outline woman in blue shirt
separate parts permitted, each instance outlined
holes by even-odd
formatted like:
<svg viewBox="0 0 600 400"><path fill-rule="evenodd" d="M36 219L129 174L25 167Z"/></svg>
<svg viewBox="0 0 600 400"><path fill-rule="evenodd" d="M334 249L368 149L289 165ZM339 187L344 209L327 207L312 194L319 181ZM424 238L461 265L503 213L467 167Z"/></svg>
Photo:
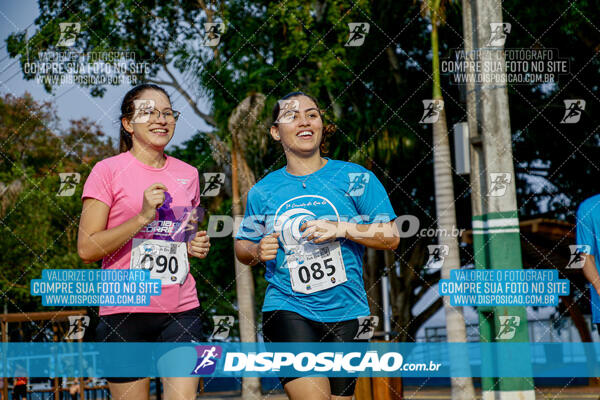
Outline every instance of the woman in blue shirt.
<svg viewBox="0 0 600 400"><path fill-rule="evenodd" d="M363 281L362 260L365 247L380 249L395 249L400 241L394 221L395 215L385 189L372 172L356 164L321 157L321 146L324 134L334 133L333 126L324 126L320 108L313 97L301 92L293 92L280 99L273 110L273 124L269 132L273 139L281 143L287 160L287 166L267 175L249 191L245 217L236 236L235 251L239 260L246 265L265 264L268 286L263 307L263 334L266 341L277 342L354 342L359 328L357 318L370 314ZM356 378L307 377L303 378L281 378L282 383L290 399L352 399Z"/></svg>

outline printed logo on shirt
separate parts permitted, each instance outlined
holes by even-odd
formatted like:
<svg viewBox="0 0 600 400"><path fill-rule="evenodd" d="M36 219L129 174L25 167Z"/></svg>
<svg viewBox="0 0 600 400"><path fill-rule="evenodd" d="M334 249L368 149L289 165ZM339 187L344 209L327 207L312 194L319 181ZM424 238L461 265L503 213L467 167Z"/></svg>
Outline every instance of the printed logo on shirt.
<svg viewBox="0 0 600 400"><path fill-rule="evenodd" d="M169 193L165 191L165 201L161 207L157 210L157 219L142 228L136 237L141 238L150 238L171 241L186 242L192 239L198 230L198 224L204 219L204 210L202 207L180 206L172 206L172 199Z"/></svg>
<svg viewBox="0 0 600 400"><path fill-rule="evenodd" d="M198 357L196 365L194 369L191 373L193 375L207 375L211 374L215 371L216 367L217 359L220 359L222 355L222 346L211 346L204 345L200 346L195 346Z"/></svg>
<svg viewBox="0 0 600 400"><path fill-rule="evenodd" d="M345 196L355 197L362 196L364 193L365 189L369 182L370 176L368 173L348 173L349 181L349 186Z"/></svg>
<svg viewBox="0 0 600 400"><path fill-rule="evenodd" d="M181 184L186 185L189 183L191 179L187 178L178 178L175 180Z"/></svg>
<svg viewBox="0 0 600 400"><path fill-rule="evenodd" d="M158 235L170 236L179 229L182 223L168 220L155 220L150 223L143 228L140 232L147 233L154 233Z"/></svg>
<svg viewBox="0 0 600 400"><path fill-rule="evenodd" d="M336 208L329 200L324 197L315 195L303 195L291 199L282 204L276 212L274 219L274 228L275 232L281 232L280 240L282 241L286 251L293 250L299 251L305 245L311 246L302 236L301 227L307 221L319 219L324 216L335 218L335 222L340 222L339 214Z"/></svg>
<svg viewBox="0 0 600 400"><path fill-rule="evenodd" d="M281 205L275 213L274 226L274 232L280 232L279 240L283 242L283 250L285 254L285 260L280 267L288 269L290 283L292 291L307 294L312 294L342 284L348 280L341 249L340 241L335 240L317 244L313 241L324 235L331 237L337 237L337 224L340 220L339 213L333 204L325 197L314 195L304 195L292 198ZM311 225L315 219L319 221L319 230L315 232L315 227ZM308 236L314 236L309 241ZM302 230L305 224L307 229Z"/></svg>
<svg viewBox="0 0 600 400"><path fill-rule="evenodd" d="M171 194L168 192L164 192L165 198L164 202L157 210L158 217L157 220L147 226L147 231L153 233L154 233L153 238L158 239L162 239L166 236L171 237L174 241L173 233L178 231L182 223L175 213L178 207L174 207L173 204L174 200Z"/></svg>

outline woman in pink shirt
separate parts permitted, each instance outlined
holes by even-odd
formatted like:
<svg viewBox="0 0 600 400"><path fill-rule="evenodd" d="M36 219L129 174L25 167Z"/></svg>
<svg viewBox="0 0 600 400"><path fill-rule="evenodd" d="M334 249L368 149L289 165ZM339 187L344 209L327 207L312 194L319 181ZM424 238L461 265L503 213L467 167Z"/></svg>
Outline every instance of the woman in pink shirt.
<svg viewBox="0 0 600 400"><path fill-rule="evenodd" d="M92 262L102 259L102 269L150 269L151 279L161 279L161 295L152 296L149 306L100 306L100 323L96 331L97 342L203 342L200 317L201 312L194 279L189 272L188 255L205 259L210 247L209 238L204 230L190 236L185 224L200 204L199 178L197 169L164 153L164 149L173 136L179 112L173 110L168 93L158 85L144 84L133 88L125 96L121 105L120 154L98 162L92 170L85 184L82 196L83 206L78 235L78 253L85 262ZM149 378L131 378L108 378L112 397L116 399L148 399ZM171 378L162 378L166 399L196 399L198 378ZM123 363L129 360L114 360Z"/></svg>

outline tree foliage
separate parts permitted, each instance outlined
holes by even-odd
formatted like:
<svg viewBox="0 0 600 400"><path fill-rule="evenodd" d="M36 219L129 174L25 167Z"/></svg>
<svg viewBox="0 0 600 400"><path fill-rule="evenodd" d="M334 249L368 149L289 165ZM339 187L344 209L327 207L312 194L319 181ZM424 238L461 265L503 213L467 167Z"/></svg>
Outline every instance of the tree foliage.
<svg viewBox="0 0 600 400"><path fill-rule="evenodd" d="M40 279L42 269L73 268L87 268L78 256L76 245L78 224L81 211L81 195L83 182L96 161L116 153L111 139L106 140L100 128L86 119L72 121L64 132L59 129L59 122L53 105L49 103L40 104L26 94L20 98L8 95L0 99L0 138L2 145L0 164L0 188L2 192L0 213L2 238L0 253L0 289L3 301L11 311L31 311L40 307L40 299L29 296L29 283L31 279ZM72 196L57 196L60 186L60 172L80 173L81 180Z"/></svg>

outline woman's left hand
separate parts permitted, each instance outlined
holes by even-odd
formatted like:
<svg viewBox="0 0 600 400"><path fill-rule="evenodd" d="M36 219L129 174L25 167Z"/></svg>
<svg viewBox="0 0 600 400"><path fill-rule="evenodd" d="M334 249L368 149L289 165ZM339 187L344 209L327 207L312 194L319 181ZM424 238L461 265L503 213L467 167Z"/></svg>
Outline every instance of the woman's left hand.
<svg viewBox="0 0 600 400"><path fill-rule="evenodd" d="M202 259L206 258L208 254L210 247L210 239L206 231L199 231L192 240L188 242L188 254L194 257Z"/></svg>
<svg viewBox="0 0 600 400"><path fill-rule="evenodd" d="M342 222L337 222L326 220L311 220L304 223L300 228L303 238L316 244L332 241L338 238L346 238L346 223Z"/></svg>

